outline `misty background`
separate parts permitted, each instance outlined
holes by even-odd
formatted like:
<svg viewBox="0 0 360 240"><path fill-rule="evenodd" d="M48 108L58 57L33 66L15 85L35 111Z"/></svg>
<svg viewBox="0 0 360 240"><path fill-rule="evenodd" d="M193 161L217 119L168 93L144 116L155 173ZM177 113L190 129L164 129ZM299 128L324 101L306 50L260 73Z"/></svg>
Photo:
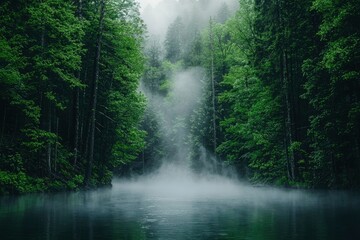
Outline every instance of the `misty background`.
<svg viewBox="0 0 360 240"><path fill-rule="evenodd" d="M150 39L155 39L161 42L165 40L166 33L170 24L174 22L176 18L180 17L182 20L187 33L188 34L193 34L196 32L200 31L208 25L210 17L218 20L223 23L231 15L235 13L239 6L239 5L237 0L223 0L219 1L215 0L139 0L141 8L141 16L144 21L145 22Z"/></svg>
<svg viewBox="0 0 360 240"><path fill-rule="evenodd" d="M148 147L143 153L142 160L132 165L135 172L148 173L155 171L161 176L164 172L170 172L170 176L178 173L178 179L194 179L188 175L194 170L204 176L208 174L235 175L232 170L223 168L217 159L208 151L204 145L195 141L196 137L197 112L202 112L203 103L209 93L207 88L210 82L210 73L192 61L199 57L190 55L196 45L204 37L204 30L209 27L210 21L222 24L238 10L238 1L234 0L213 1L173 0L152 1L140 0L140 12L146 26L146 39L144 47L146 58L146 67L140 89L145 95L147 99L147 108L142 128L148 133L147 139ZM189 56L189 61L185 57Z"/></svg>

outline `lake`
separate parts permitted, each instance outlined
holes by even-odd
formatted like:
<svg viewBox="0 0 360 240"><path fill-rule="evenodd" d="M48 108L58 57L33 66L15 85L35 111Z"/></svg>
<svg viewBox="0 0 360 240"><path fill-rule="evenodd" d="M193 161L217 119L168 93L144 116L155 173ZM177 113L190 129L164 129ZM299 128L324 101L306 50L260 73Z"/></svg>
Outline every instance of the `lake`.
<svg viewBox="0 0 360 240"><path fill-rule="evenodd" d="M115 180L112 188L83 192L48 194L36 194L20 196L6 196L0 198L0 240L12 239L124 239L264 239L273 240L310 239L342 239L346 240L360 239L360 199L358 194L339 192L285 190L266 188L256 188L221 178L193 179L169 179L168 180L151 178L135 181Z"/></svg>

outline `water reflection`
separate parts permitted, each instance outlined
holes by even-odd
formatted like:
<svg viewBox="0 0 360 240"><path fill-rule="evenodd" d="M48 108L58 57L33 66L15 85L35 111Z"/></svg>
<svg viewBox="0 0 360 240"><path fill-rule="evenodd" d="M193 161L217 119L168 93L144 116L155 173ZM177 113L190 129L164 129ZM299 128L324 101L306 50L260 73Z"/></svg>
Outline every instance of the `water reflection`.
<svg viewBox="0 0 360 240"><path fill-rule="evenodd" d="M359 197L346 193L307 192L295 191L284 191L269 189L258 189L242 186L232 190L236 192L232 195L221 195L221 190L217 196L207 191L200 192L199 196L193 192L181 197L177 195L168 195L146 184L141 186L134 183L115 183L114 188L88 192L52 194L29 195L18 197L0 197L0 229L1 239L181 239L324 239L358 239L360 235L360 212Z"/></svg>

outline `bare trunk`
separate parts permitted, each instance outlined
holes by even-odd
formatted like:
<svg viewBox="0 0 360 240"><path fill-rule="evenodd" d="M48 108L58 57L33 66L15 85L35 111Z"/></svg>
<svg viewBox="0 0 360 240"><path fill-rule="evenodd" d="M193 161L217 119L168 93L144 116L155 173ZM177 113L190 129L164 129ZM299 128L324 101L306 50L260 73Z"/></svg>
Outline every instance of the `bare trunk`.
<svg viewBox="0 0 360 240"><path fill-rule="evenodd" d="M336 162L333 151L331 149L330 154L331 170L331 180L333 181L333 185L335 182L335 185L338 181L337 178L336 163Z"/></svg>
<svg viewBox="0 0 360 240"><path fill-rule="evenodd" d="M46 116L44 119L44 129L46 129L50 134L52 131L52 105L51 100L47 100L49 101L44 101L45 103L48 102L47 118ZM46 154L47 173L50 175L52 172L52 146L51 141L52 140L48 139ZM41 35L41 41L42 53L44 53L45 43L45 32L46 34L45 26L42 30ZM42 98L41 103L43 100Z"/></svg>
<svg viewBox="0 0 360 240"><path fill-rule="evenodd" d="M79 148L79 118L80 112L79 101L80 91L79 87L74 88L73 101L73 128L74 136L73 143L73 154L74 152L73 164L75 165L77 164ZM83 20L82 19L82 0L78 0L78 4L77 13L79 21ZM77 74L77 77L80 82L81 71L80 69Z"/></svg>
<svg viewBox="0 0 360 240"><path fill-rule="evenodd" d="M216 98L215 85L214 66L214 40L213 38L212 19L210 19L210 37L211 57L211 75L212 95L212 109L213 115L212 113L213 131L213 150L215 158L216 159L217 138L216 123Z"/></svg>
<svg viewBox="0 0 360 240"><path fill-rule="evenodd" d="M99 27L97 40L96 47L96 52L95 56L94 67L93 84L92 89L91 108L90 112L91 112L89 128L89 152L86 171L85 178L85 185L89 187L89 181L91 177L92 173L92 168L94 156L95 129L96 117L97 96L99 76L99 67L101 48L101 43L103 27L103 23L105 10L105 0L100 1L100 10Z"/></svg>
<svg viewBox="0 0 360 240"><path fill-rule="evenodd" d="M284 127L285 131L284 140L285 152L286 156L287 170L288 179L292 179L292 174L290 161L289 152L289 147L287 133L287 120L284 116Z"/></svg>
<svg viewBox="0 0 360 240"><path fill-rule="evenodd" d="M15 116L15 120L14 129L11 139L11 143L13 142L16 136L16 134L18 127L18 120L19 122L18 117L18 113L16 112Z"/></svg>
<svg viewBox="0 0 360 240"><path fill-rule="evenodd" d="M283 52L283 83L284 92L285 96L286 116L286 133L288 145L287 147L288 155L288 160L290 164L291 181L292 180L296 180L296 166L295 161L294 152L292 149L293 142L292 129L291 108L290 98L289 93L289 80L288 76L287 57L287 53L285 49Z"/></svg>
<svg viewBox="0 0 360 240"><path fill-rule="evenodd" d="M355 150L356 158L359 170L360 170L360 149L359 142L357 138L359 136L356 136L355 139Z"/></svg>
<svg viewBox="0 0 360 240"><path fill-rule="evenodd" d="M85 119L85 115L86 115L84 110L85 108L86 91L85 90L81 92L81 108L78 110L82 111L80 113L80 118L81 118L79 123L80 123L79 143L78 148L79 146L79 152L82 153L82 156L87 156L87 143L88 145L87 138L87 134L85 137L86 126L88 126L87 122ZM87 80L87 67L84 71L84 81L86 84Z"/></svg>
<svg viewBox="0 0 360 240"><path fill-rule="evenodd" d="M2 126L1 131L1 135L0 144L2 143L5 130L6 120L6 116L7 112L6 105L4 105L3 112L4 113L3 116Z"/></svg>
<svg viewBox="0 0 360 240"><path fill-rule="evenodd" d="M359 142L360 138L360 130L358 127L357 130L356 129L354 139L355 151L355 155L356 161L358 165L358 169L360 172L360 146ZM358 84L353 87L355 90L354 98L354 102L359 102L359 91L356 89L360 89L360 85L359 81L356 83Z"/></svg>
<svg viewBox="0 0 360 240"><path fill-rule="evenodd" d="M294 152L292 149L293 144L292 123L291 109L291 105L289 93L290 90L289 85L289 71L287 51L287 35L286 37L287 27L283 19L283 12L284 10L282 6L282 1L277 1L278 9L279 30L281 38L280 40L282 44L282 48L280 54L281 78L283 85L283 91L285 103L285 148L288 167L288 171L290 176L289 180L296 180L297 176L296 169L296 165L295 161Z"/></svg>
<svg viewBox="0 0 360 240"><path fill-rule="evenodd" d="M57 164L58 148L58 138L55 144L54 162L54 172L57 172ZM57 116L56 121L56 136L58 136L59 132L59 119Z"/></svg>
<svg viewBox="0 0 360 240"><path fill-rule="evenodd" d="M51 174L52 170L51 162L52 158L51 160L52 148L50 140L47 145L47 161L48 169L48 173ZM51 124L52 116L51 111L52 109L51 104L49 101L48 118L48 129L47 129L50 134L52 130L52 122Z"/></svg>
<svg viewBox="0 0 360 240"><path fill-rule="evenodd" d="M77 164L78 154L79 135L79 96L80 92L79 88L75 88L77 89L74 89L73 106L73 133L74 131L73 139L73 154L74 152L73 164L75 165ZM78 77L80 75L79 73Z"/></svg>
<svg viewBox="0 0 360 240"><path fill-rule="evenodd" d="M142 169L143 167L142 171L144 175L145 173L145 152L143 149L142 154L142 166L143 164Z"/></svg>

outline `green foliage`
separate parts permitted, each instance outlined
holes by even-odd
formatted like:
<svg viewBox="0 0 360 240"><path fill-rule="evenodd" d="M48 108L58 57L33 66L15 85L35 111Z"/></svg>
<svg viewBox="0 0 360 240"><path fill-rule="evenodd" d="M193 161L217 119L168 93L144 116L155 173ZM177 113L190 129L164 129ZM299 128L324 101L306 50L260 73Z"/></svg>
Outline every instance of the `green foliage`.
<svg viewBox="0 0 360 240"><path fill-rule="evenodd" d="M359 76L359 52L359 27L356 22L360 19L359 6L355 1L325 1L318 0L313 1L312 10L321 16L321 22L317 33L321 40L322 47L320 55L314 55L303 63L303 72L307 78L304 97L310 103L314 110L310 118L310 126L308 134L312 138L310 158L311 174L306 174L306 179L317 186L326 187L335 187L344 186L353 187L359 183L358 174L360 170L358 146L359 138L359 86L358 82Z"/></svg>
<svg viewBox="0 0 360 240"><path fill-rule="evenodd" d="M26 128L21 131L27 136L27 138L22 144L31 152L36 152L45 147L46 144L49 143L53 144L55 143L57 139L57 135L53 133L45 131L41 129L33 128Z"/></svg>
<svg viewBox="0 0 360 240"><path fill-rule="evenodd" d="M170 61L172 63L179 61L182 56L182 50L184 46L184 38L183 40L184 32L184 26L181 17L177 17L174 21L169 27L166 36L165 44L166 54L166 59Z"/></svg>
<svg viewBox="0 0 360 240"><path fill-rule="evenodd" d="M75 175L73 178L67 181L67 188L71 190L75 190L79 189L79 186L81 186L84 180L84 177L81 175Z"/></svg>
<svg viewBox="0 0 360 240"><path fill-rule="evenodd" d="M5 171L0 170L0 194L18 194L25 193L38 192L46 190L45 183L45 181L41 179L37 178L33 178L28 176L23 172L21 171L16 173Z"/></svg>
<svg viewBox="0 0 360 240"><path fill-rule="evenodd" d="M7 169L12 172L18 173L19 172L24 171L24 163L22 158L20 154L16 152L17 153L11 153L7 154L3 153L0 155L1 159L0 160L0 169ZM3 149L6 146L2 146Z"/></svg>
<svg viewBox="0 0 360 240"><path fill-rule="evenodd" d="M138 93L139 78L143 76L144 89L167 98L164 106L170 107L175 98L171 94L171 77L177 70L199 65L205 68L207 75L203 80L203 91L197 103L197 107L189 119L181 117L173 120L174 127L168 137L170 142L181 141L192 146L191 159L198 159L204 150L208 150L226 163L234 165L242 176L254 182L299 187L358 187L360 183L360 69L360 6L357 0L339 1L322 0L268 1L240 0L240 8L232 18L225 22L228 11L224 5L219 11L217 24L211 19L208 28L200 32L191 20L200 20L195 11L189 19L176 18L169 26L165 42L165 59L162 59L161 47L154 43L145 47L145 57L142 53L144 26L139 16L138 5L132 0L119 1L115 0L78 1L64 0L24 1L15 2L6 0L0 3L0 110L1 114L0 141L0 193L22 193L40 191L76 190L82 187L85 172L92 172L88 186L108 185L111 181L112 171L120 172L132 163L153 168L171 145L162 141L161 117L150 111L154 106L146 107L144 96ZM90 138L90 117L95 113L93 162L89 163ZM191 137L176 136L177 129L186 125L191 127ZM217 149L214 151L214 130L217 134ZM194 10L202 3L194 1ZM195 168L201 168L198 162L194 161ZM215 108L211 100L215 94Z"/></svg>
<svg viewBox="0 0 360 240"><path fill-rule="evenodd" d="M99 72L96 117L94 157L92 186L106 185L110 183L113 171L123 163L135 160L144 145L144 133L138 128L144 109L144 97L137 92L144 61L141 51L143 24L139 17L138 6L133 0L119 1L115 0L105 1L104 25L99 29L99 22L101 11L99 2L63 0L47 0L43 1L20 1L16 3L3 0L0 4L0 46L2 50L0 54L0 102L1 120L0 135L1 157L0 161L1 177L0 192L21 193L39 191L77 190L82 187L87 166L90 125L88 121L94 96L92 91L97 40L101 34L99 66Z"/></svg>
<svg viewBox="0 0 360 240"><path fill-rule="evenodd" d="M212 27L202 35L202 46L206 46L202 54L206 56L201 64L211 71L211 53L214 57L215 74L218 103L219 134L217 153L228 163L234 164L241 175L255 182L261 182L298 187L358 187L360 166L359 161L359 91L359 24L359 5L352 1L271 1L263 2L242 0L238 11L235 16L223 25L210 23ZM210 107L209 94L204 94L203 99L208 99L206 104L193 120L195 137L194 146L211 139L211 120L208 116L211 112ZM210 31L215 39L213 53L211 44Z"/></svg>

